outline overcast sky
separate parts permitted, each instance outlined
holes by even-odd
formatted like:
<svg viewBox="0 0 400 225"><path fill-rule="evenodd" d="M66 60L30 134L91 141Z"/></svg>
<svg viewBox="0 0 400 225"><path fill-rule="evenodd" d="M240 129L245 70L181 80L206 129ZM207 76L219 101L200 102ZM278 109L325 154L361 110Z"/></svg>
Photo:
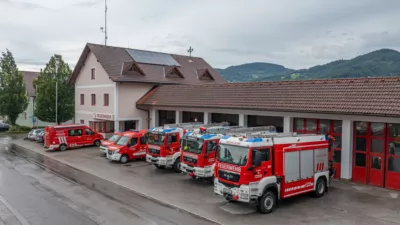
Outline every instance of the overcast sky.
<svg viewBox="0 0 400 225"><path fill-rule="evenodd" d="M338 59L346 59L382 48L389 48L400 50L400 0L200 0L108 0L108 18L109 45L160 51L185 55L190 45L194 48L193 54L204 58L213 66L219 68L251 62L268 62L280 64L290 68L304 68ZM7 48L12 51L20 69L29 70L40 70L53 54L62 54L66 61L73 67L87 42L104 44L104 37L99 28L104 25L104 0L0 0L0 52Z"/></svg>

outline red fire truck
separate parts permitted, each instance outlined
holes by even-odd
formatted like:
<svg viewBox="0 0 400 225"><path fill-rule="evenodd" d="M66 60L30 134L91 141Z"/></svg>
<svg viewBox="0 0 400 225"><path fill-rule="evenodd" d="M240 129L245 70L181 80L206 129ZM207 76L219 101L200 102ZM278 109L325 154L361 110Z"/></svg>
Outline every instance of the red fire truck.
<svg viewBox="0 0 400 225"><path fill-rule="evenodd" d="M181 172L180 155L181 155L180 146L180 141L187 129L193 129L201 127L201 126L206 127L221 125L229 125L228 123L208 124L197 123L168 124L163 127L153 128L149 129L147 136L148 146L148 152L146 158L147 162L154 164L158 168L163 169L161 168L172 167L175 172Z"/></svg>
<svg viewBox="0 0 400 225"><path fill-rule="evenodd" d="M124 132L123 136L114 144L110 145L107 150L106 157L113 161L118 161L122 163L126 163L131 160L141 158L145 158L146 156L147 149L146 136L147 130L141 130L139 131L132 131Z"/></svg>
<svg viewBox="0 0 400 225"><path fill-rule="evenodd" d="M108 149L108 147L118 142L120 138L126 134L133 132L139 132L136 130L128 130L130 131L120 132L116 132L108 139L103 140L101 143L100 148L100 152L105 154L106 156Z"/></svg>
<svg viewBox="0 0 400 225"><path fill-rule="evenodd" d="M73 125L66 125L46 126L44 134L44 146L50 150L59 150L63 151L69 148L76 148L84 146L100 146L102 140L104 139L102 135L91 130L88 126L79 124L80 125L76 125L72 124Z"/></svg>
<svg viewBox="0 0 400 225"><path fill-rule="evenodd" d="M258 210L262 213L270 213L275 209L279 200L308 192L312 192L318 197L322 197L329 187L330 181L328 159L328 142L324 135L291 133L287 134L278 133L272 134L256 134L241 134L227 135L221 138L219 146L217 150L217 159L215 167L214 192L219 195L223 196L230 201L237 201L251 203L256 203Z"/></svg>
<svg viewBox="0 0 400 225"><path fill-rule="evenodd" d="M106 139L101 142L100 148L100 152L104 154L105 155L107 154L108 148L111 145L116 143L124 134L123 132L116 132L108 139Z"/></svg>
<svg viewBox="0 0 400 225"><path fill-rule="evenodd" d="M214 126L212 127L202 127L192 130L188 130L181 140L181 168L182 172L188 174L193 178L211 178L214 176L215 154L216 147L219 143L221 138L227 133L250 131L255 131L276 132L276 128L273 126L255 127L251 128L245 127L219 126Z"/></svg>

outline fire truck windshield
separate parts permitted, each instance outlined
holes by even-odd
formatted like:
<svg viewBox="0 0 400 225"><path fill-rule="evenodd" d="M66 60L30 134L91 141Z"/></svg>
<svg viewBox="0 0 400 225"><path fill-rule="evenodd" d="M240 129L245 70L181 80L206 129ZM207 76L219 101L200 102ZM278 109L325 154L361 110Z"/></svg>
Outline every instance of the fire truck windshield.
<svg viewBox="0 0 400 225"><path fill-rule="evenodd" d="M123 146L127 146L125 145L129 142L130 138L131 137L126 136L122 136L119 140L116 145Z"/></svg>
<svg viewBox="0 0 400 225"><path fill-rule="evenodd" d="M218 160L221 162L243 166L247 164L248 158L249 148L247 147L238 146L222 144L220 146L219 156L218 154Z"/></svg>
<svg viewBox="0 0 400 225"><path fill-rule="evenodd" d="M121 136L119 135L114 134L109 140L109 141L114 142L118 141Z"/></svg>
<svg viewBox="0 0 400 225"><path fill-rule="evenodd" d="M159 145L159 146L163 145L164 141L164 134L162 133L148 133L148 144Z"/></svg>
<svg viewBox="0 0 400 225"><path fill-rule="evenodd" d="M202 139L196 140L185 139L181 139L181 147L185 152L189 152L197 154L201 154L202 152L203 145L203 141Z"/></svg>

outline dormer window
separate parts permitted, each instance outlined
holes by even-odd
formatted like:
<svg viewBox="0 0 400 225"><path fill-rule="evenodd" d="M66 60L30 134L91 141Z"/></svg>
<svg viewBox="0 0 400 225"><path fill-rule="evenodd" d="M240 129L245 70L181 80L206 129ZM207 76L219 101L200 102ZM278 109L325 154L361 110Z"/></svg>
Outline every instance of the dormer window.
<svg viewBox="0 0 400 225"><path fill-rule="evenodd" d="M145 76L145 74L142 69L141 69L137 63L133 62L124 62L122 66L122 67L121 75L138 75Z"/></svg>
<svg viewBox="0 0 400 225"><path fill-rule="evenodd" d="M197 73L199 81L200 80L214 80L213 76L211 74L208 69L197 69Z"/></svg>
<svg viewBox="0 0 400 225"><path fill-rule="evenodd" d="M168 78L184 78L183 74L181 72L178 67L174 66L166 66L165 68L164 66L165 72L165 77Z"/></svg>

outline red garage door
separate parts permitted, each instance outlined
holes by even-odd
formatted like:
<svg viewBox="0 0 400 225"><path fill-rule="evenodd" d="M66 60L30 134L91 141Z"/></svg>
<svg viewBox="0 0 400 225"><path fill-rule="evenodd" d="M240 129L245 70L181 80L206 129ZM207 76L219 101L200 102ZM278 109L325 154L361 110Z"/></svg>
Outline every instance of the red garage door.
<svg viewBox="0 0 400 225"><path fill-rule="evenodd" d="M382 187L384 186L385 162L385 151L386 123L355 122L354 124L353 165L353 172L352 179L353 181L372 185Z"/></svg>
<svg viewBox="0 0 400 225"><path fill-rule="evenodd" d="M400 190L400 124L388 124L387 141L387 148L386 155L387 153L386 162L386 177L385 182L386 188Z"/></svg>

